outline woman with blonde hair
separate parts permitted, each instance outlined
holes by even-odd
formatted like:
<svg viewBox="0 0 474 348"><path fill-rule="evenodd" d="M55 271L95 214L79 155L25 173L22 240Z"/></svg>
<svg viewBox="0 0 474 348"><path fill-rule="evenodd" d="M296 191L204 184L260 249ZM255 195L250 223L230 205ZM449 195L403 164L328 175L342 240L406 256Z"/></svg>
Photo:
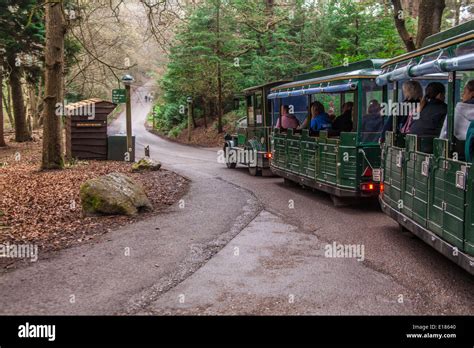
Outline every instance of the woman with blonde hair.
<svg viewBox="0 0 474 348"><path fill-rule="evenodd" d="M397 116L397 129L395 130L407 133L412 120L413 115L416 111L417 107L423 98L423 89L421 85L418 81L410 80L403 83L402 87L403 97L404 97L403 102L404 104L409 106L408 108L404 107L398 109L403 111ZM382 130L382 134L381 141L383 142L385 138L385 132L393 130L393 115L390 115ZM410 124L407 125L409 117L411 113L411 117Z"/></svg>

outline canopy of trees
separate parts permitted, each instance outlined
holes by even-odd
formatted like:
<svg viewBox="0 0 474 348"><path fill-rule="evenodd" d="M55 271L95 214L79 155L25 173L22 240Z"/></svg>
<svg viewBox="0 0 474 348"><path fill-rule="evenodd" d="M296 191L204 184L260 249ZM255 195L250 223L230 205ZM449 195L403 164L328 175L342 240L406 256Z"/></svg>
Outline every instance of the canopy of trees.
<svg viewBox="0 0 474 348"><path fill-rule="evenodd" d="M461 3L453 3L447 8L444 0L429 1L337 0L314 1L296 0L289 1L259 0L203 0L189 9L188 19L177 28L175 40L170 51L168 68L161 84L163 91L162 105L157 109L158 117L157 125L161 130L168 131L174 127L183 128L186 118L183 108L187 96L192 96L196 102L198 115L209 115L218 117L218 130L223 129L220 120L224 109L232 105L233 98L244 88L285 78L290 78L296 74L322 68L349 63L367 58L390 58L416 47L427 36L455 23L435 21L433 16L440 19L444 12L451 19L456 16L454 8L459 10Z"/></svg>

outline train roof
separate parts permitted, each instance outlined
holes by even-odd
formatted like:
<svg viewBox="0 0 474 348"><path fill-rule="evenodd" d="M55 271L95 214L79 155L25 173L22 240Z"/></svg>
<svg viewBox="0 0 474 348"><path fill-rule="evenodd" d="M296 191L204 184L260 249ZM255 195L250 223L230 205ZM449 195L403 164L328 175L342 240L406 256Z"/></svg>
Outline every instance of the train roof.
<svg viewBox="0 0 474 348"><path fill-rule="evenodd" d="M387 61L383 59L368 59L345 65L319 70L295 76L294 81L299 81L313 79L346 73L355 71L380 69L383 64Z"/></svg>
<svg viewBox="0 0 474 348"><path fill-rule="evenodd" d="M349 64L346 66L335 67L297 76L294 81L272 88L272 91L277 91L288 90L300 87L305 87L310 88L325 83L336 81L359 79L376 78L381 72L380 68L385 61L380 59L371 59ZM313 76L312 78L306 79L300 79L305 76Z"/></svg>
<svg viewBox="0 0 474 348"><path fill-rule="evenodd" d="M244 89L242 92L247 95L250 94L255 91L264 88L269 88L283 84L288 82L291 80L285 79L287 80L282 80L271 82L256 86L254 86Z"/></svg>
<svg viewBox="0 0 474 348"><path fill-rule="evenodd" d="M417 57L421 56L452 46L474 39L474 19L460 25L428 37L424 42L422 47L418 50L406 53L389 60L382 65L382 69L398 63Z"/></svg>

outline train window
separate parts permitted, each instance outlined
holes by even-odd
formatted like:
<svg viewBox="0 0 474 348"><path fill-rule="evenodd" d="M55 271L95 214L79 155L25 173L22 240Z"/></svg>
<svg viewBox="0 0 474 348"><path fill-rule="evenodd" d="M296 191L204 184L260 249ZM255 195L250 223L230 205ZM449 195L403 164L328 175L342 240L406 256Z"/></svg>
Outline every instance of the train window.
<svg viewBox="0 0 474 348"><path fill-rule="evenodd" d="M429 75L422 77L424 78L418 78L414 80L421 84L421 86L423 91L423 96L425 93L425 91L428 84L432 82L438 82L442 83L445 87L447 90L448 82L448 74L437 74L435 75ZM406 96L403 94L403 90L402 85L408 80L402 80L404 81L399 81L398 86L398 99L401 103L402 102L406 100Z"/></svg>
<svg viewBox="0 0 474 348"><path fill-rule="evenodd" d="M362 104L362 126L359 132L360 140L362 142L378 142L380 138L384 123L384 118L382 113L383 89L381 86L377 86L374 80L365 80L362 84L363 91Z"/></svg>
<svg viewBox="0 0 474 348"><path fill-rule="evenodd" d="M277 121L279 117L280 112L280 99L273 99L272 102L272 127L276 127Z"/></svg>
<svg viewBox="0 0 474 348"><path fill-rule="evenodd" d="M253 125L254 123L255 115L254 110L254 96L252 95L247 97L247 107L248 123L249 125Z"/></svg>
<svg viewBox="0 0 474 348"><path fill-rule="evenodd" d="M296 97L292 97L284 98L282 100L282 105L288 105L290 109L290 113L294 114L301 124L306 118L308 109L307 96L294 96Z"/></svg>
<svg viewBox="0 0 474 348"><path fill-rule="evenodd" d="M331 117L335 117L340 114L341 106L341 95L339 94L326 94L322 93L324 94L318 94L315 99L323 104L325 108L325 110Z"/></svg>
<svg viewBox="0 0 474 348"><path fill-rule="evenodd" d="M466 139L467 132L469 127L469 121L471 121L472 115L471 109L468 105L462 106L457 104L460 102L474 104L474 97L469 100L470 94L464 95L464 89L467 83L474 80L474 70L469 71L460 71L456 72L455 89L455 102L450 108L454 109L454 135L457 140L455 145L456 147L455 151L461 154L460 157L464 157L464 145L463 143ZM441 135L444 139L448 134L443 130ZM464 116L457 119L457 115L460 111Z"/></svg>
<svg viewBox="0 0 474 348"><path fill-rule="evenodd" d="M262 93L256 93L255 96L255 122L258 126L259 125L263 124L263 106Z"/></svg>
<svg viewBox="0 0 474 348"><path fill-rule="evenodd" d="M308 100L307 96L293 96L295 97L290 97L278 99L275 99L273 105L274 112L273 113L273 126L276 127L279 117L280 105L284 105L288 106L291 114L295 115L301 125L306 118L308 113Z"/></svg>
<svg viewBox="0 0 474 348"><path fill-rule="evenodd" d="M474 40L472 40L468 42L461 45L456 49L455 56L458 57L462 55L464 55L472 53L474 50Z"/></svg>

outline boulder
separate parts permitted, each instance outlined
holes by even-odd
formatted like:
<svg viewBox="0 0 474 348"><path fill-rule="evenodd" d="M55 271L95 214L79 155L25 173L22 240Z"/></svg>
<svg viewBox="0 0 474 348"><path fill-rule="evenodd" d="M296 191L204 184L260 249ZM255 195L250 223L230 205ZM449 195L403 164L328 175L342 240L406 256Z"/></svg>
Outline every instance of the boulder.
<svg viewBox="0 0 474 348"><path fill-rule="evenodd" d="M132 172L154 171L159 171L161 168L161 163L153 160L149 158L144 158L135 163L132 166Z"/></svg>
<svg viewBox="0 0 474 348"><path fill-rule="evenodd" d="M135 215L141 208L152 209L152 206L144 191L143 187L125 175L120 173L112 173L85 182L80 189L80 194L83 211L87 214L118 215Z"/></svg>

